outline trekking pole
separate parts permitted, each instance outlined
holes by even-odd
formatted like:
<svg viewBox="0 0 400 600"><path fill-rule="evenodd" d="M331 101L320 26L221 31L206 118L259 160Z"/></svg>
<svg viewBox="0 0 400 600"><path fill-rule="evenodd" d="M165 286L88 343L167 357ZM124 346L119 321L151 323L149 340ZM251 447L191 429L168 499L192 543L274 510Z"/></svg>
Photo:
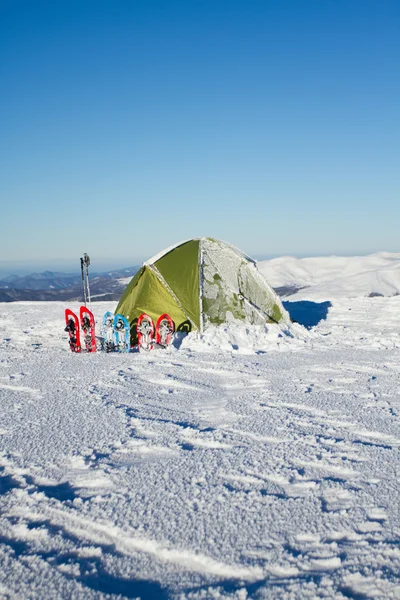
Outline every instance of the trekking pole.
<svg viewBox="0 0 400 600"><path fill-rule="evenodd" d="M83 292L84 302L85 308L87 304L86 287L85 283L84 266L84 258L81 257L80 259L81 263L81 268L82 286Z"/></svg>
<svg viewBox="0 0 400 600"><path fill-rule="evenodd" d="M85 253L83 258L85 266L86 266L86 281L87 295L89 304L89 308L91 311L91 300L89 283L89 279L88 268L90 264L90 259L89 255Z"/></svg>

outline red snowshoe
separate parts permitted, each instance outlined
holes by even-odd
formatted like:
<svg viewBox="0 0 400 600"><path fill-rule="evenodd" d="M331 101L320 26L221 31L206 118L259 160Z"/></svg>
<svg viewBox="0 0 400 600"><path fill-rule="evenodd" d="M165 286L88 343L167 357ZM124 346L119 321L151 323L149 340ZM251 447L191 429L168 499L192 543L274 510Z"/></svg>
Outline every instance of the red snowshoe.
<svg viewBox="0 0 400 600"><path fill-rule="evenodd" d="M75 313L69 309L65 309L65 319L66 325L65 330L69 335L69 343L71 351L77 353L81 352L80 333L79 319Z"/></svg>
<svg viewBox="0 0 400 600"><path fill-rule="evenodd" d="M138 343L139 351L144 350L150 351L153 347L154 330L155 330L153 321L147 314L143 313L138 319L137 326L137 331Z"/></svg>
<svg viewBox="0 0 400 600"><path fill-rule="evenodd" d="M170 345L173 333L175 329L173 321L169 315L165 313L158 318L156 325L156 344L162 347L166 347Z"/></svg>
<svg viewBox="0 0 400 600"><path fill-rule="evenodd" d="M84 335L84 339L85 345L87 352L96 352L95 324L95 322L93 313L85 306L80 306L80 322Z"/></svg>

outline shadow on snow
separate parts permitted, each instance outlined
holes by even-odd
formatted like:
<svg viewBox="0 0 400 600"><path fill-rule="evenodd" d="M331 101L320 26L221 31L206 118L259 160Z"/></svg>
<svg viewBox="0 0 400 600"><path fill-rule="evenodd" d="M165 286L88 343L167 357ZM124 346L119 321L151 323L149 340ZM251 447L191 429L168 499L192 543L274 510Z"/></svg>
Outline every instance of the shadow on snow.
<svg viewBox="0 0 400 600"><path fill-rule="evenodd" d="M284 307L289 313L292 320L293 321L298 323L309 329L319 324L319 322L327 318L328 312L332 305L330 301L318 302L304 300L295 302L285 301L283 303Z"/></svg>

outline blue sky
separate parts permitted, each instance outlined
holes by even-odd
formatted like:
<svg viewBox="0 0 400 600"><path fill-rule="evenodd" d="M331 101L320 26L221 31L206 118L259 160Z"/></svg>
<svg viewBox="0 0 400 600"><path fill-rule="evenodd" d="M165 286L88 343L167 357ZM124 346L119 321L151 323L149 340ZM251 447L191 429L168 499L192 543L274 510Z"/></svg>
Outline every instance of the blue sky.
<svg viewBox="0 0 400 600"><path fill-rule="evenodd" d="M133 264L184 238L204 236L222 238L254 256L344 254L363 254L380 250L399 251L400 192L400 76L400 2L396 0L149 0L2 0L0 4L0 76L1 86L0 137L2 229L0 240L0 265L14 264L67 265L88 251L94 264Z"/></svg>

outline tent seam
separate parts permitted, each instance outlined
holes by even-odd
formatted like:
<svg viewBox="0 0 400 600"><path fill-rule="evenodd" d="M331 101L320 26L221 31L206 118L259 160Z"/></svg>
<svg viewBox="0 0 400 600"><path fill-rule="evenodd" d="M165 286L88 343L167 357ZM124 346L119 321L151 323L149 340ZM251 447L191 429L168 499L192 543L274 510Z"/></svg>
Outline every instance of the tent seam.
<svg viewBox="0 0 400 600"><path fill-rule="evenodd" d="M204 286L203 263L203 259L202 238L199 241L199 250L198 257L199 265L198 263L199 279L199 305L200 327L200 333L203 333L204 327L204 311L203 304Z"/></svg>

